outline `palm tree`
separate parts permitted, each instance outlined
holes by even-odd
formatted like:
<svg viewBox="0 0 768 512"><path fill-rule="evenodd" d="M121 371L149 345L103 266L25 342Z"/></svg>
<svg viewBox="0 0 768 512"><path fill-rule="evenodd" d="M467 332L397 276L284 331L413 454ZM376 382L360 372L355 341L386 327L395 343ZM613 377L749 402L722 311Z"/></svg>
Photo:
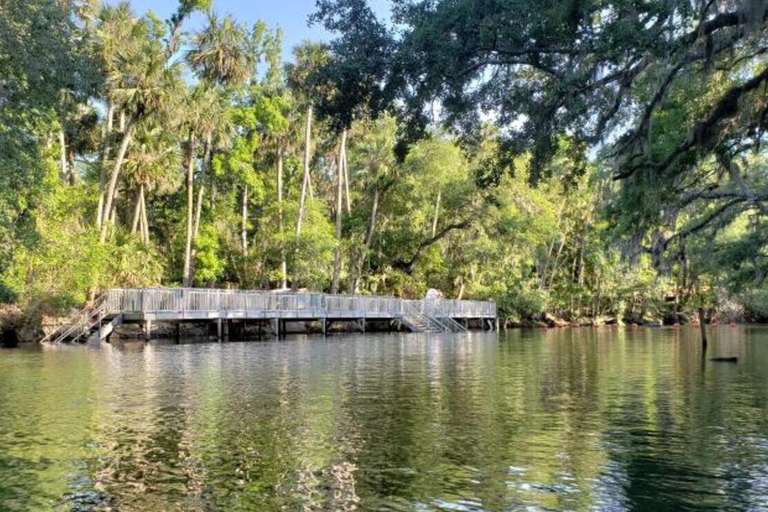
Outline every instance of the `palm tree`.
<svg viewBox="0 0 768 512"><path fill-rule="evenodd" d="M193 39L193 46L186 56L186 60L201 80L188 97L186 108L188 135L186 153L187 183L187 237L183 273L184 286L191 286L194 281L194 261L195 255L194 240L199 231L204 186L201 178L198 188L196 209L194 198L194 160L197 142L202 141L203 149L201 172L203 176L210 165L214 140L226 138L231 129L227 116L227 108L230 102L233 88L245 83L254 74L256 58L253 39L246 28L227 15L220 23L215 13L209 13L207 26Z"/></svg>
<svg viewBox="0 0 768 512"><path fill-rule="evenodd" d="M73 112L65 119L64 128L64 135L65 139L69 143L66 145L65 164L66 171L65 176L70 185L74 186L77 181L77 175L75 161L75 156L78 154L93 153L97 148L98 144L97 125L98 127L98 116L93 106L80 104L76 106Z"/></svg>
<svg viewBox="0 0 768 512"><path fill-rule="evenodd" d="M205 124L206 108L205 102L206 90L201 84L188 90L177 107L178 115L174 116L178 123L179 127L186 136L184 147L184 165L186 172L187 219L186 226L186 238L184 262L182 278L184 286L191 286L192 282L191 266L192 244L194 233L194 169L196 158L196 149L198 137L201 130L201 125Z"/></svg>
<svg viewBox="0 0 768 512"><path fill-rule="evenodd" d="M133 143L125 158L125 169L128 180L137 191L131 234L140 231L142 241L149 243L149 226L147 217L146 198L147 194L153 191L162 194L172 193L179 188L179 176L176 170L180 164L180 157L178 143L166 128L158 123L148 120L139 124L136 130Z"/></svg>
<svg viewBox="0 0 768 512"><path fill-rule="evenodd" d="M329 53L326 45L314 43L305 42L294 49L296 64L289 67L288 76L293 89L297 90L303 98L306 108L304 143L304 171L295 234L297 252L301 232L307 193L310 181L311 145L314 102L324 95L324 88L320 73L329 60ZM294 292L298 287L298 269L294 267L292 285Z"/></svg>
<svg viewBox="0 0 768 512"><path fill-rule="evenodd" d="M347 137L347 130L343 129L341 136L336 169L336 199L335 204L336 226L336 234L337 246L335 250L333 275L332 276L331 293L334 294L338 293L341 273L342 259L342 240L343 204L344 182L345 170L347 163L346 153Z"/></svg>
<svg viewBox="0 0 768 512"><path fill-rule="evenodd" d="M113 6L105 4L100 6L97 12L94 37L96 44L96 53L100 58L103 71L106 76L113 76L119 72L120 60L120 54L125 54L137 50L136 45L144 36L144 28L132 12L128 2L121 2ZM102 126L101 141L101 163L99 171L99 196L97 216L97 226L101 230L106 188L106 179L113 135L113 123L115 112L115 103L112 91L107 87L104 94L107 105L105 120Z"/></svg>
<svg viewBox="0 0 768 512"><path fill-rule="evenodd" d="M179 87L181 75L180 66L176 63L169 63L162 45L155 37L147 22L142 21L137 24L143 27L142 38L135 48L130 47L124 51L118 50L118 62L115 70L108 78L108 85L115 101L121 110L127 114L122 140L112 169L105 197L102 216L101 241L106 239L115 190L126 153L134 132L139 121L149 115L162 111Z"/></svg>
<svg viewBox="0 0 768 512"><path fill-rule="evenodd" d="M193 47L187 54L186 59L201 81L226 87L231 87L246 83L254 73L257 56L258 39L260 35L252 37L247 28L237 22L230 16L225 16L221 22L215 13L209 12L206 26L193 39Z"/></svg>
<svg viewBox="0 0 768 512"><path fill-rule="evenodd" d="M392 186L397 169L394 151L396 140L396 123L393 117L385 117L358 125L362 133L356 134L356 141L351 152L352 167L356 170L357 181L372 197L368 229L359 252L356 265L355 258L351 256L348 292L353 294L357 288L357 280L364 266L373 241L377 222L378 210L382 193Z"/></svg>

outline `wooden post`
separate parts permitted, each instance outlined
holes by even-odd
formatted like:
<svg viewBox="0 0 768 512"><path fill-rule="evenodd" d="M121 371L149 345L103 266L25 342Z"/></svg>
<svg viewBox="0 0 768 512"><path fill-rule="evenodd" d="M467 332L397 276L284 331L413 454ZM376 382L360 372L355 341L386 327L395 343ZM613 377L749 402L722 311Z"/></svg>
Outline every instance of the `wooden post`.
<svg viewBox="0 0 768 512"><path fill-rule="evenodd" d="M324 316L324 318L321 318L322 332L323 336L326 336L327 334L327 320Z"/></svg>
<svg viewBox="0 0 768 512"><path fill-rule="evenodd" d="M225 340L228 340L229 336L230 328L230 322L228 319L224 320L223 321L223 335Z"/></svg>
<svg viewBox="0 0 768 512"><path fill-rule="evenodd" d="M222 327L222 319L218 317L217 322L217 337L219 342L223 341L222 340L222 335L223 331Z"/></svg>
<svg viewBox="0 0 768 512"><path fill-rule="evenodd" d="M145 341L150 341L151 337L152 324L152 320L146 320L144 324L144 329Z"/></svg>
<svg viewBox="0 0 768 512"><path fill-rule="evenodd" d="M706 353L707 349L708 343L706 332L706 328L704 320L704 311L703 307L698 307L699 318L699 322L703 353Z"/></svg>
<svg viewBox="0 0 768 512"><path fill-rule="evenodd" d="M280 333L280 320L276 318L276 319L273 320L273 332L275 336L275 337L279 339Z"/></svg>

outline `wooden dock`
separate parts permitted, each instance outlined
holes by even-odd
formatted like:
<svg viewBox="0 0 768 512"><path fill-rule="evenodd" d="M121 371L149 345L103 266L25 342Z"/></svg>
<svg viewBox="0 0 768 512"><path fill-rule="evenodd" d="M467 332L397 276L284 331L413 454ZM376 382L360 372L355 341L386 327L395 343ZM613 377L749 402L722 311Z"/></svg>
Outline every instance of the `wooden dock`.
<svg viewBox="0 0 768 512"><path fill-rule="evenodd" d="M103 339L120 323L140 323L144 328L145 336L149 339L154 322L180 323L190 321L208 321L216 324L219 339L227 337L232 323L257 322L268 324L272 334L279 336L285 333L287 322L319 322L324 334L332 322L354 322L363 333L367 322L376 321L415 332L463 332L472 324L487 329L497 329L497 310L495 302L434 299L408 300L391 297L334 295L321 293L308 293L182 288L178 289L156 288L152 289L110 289L85 309L56 331L48 334L43 341L57 342L88 337Z"/></svg>

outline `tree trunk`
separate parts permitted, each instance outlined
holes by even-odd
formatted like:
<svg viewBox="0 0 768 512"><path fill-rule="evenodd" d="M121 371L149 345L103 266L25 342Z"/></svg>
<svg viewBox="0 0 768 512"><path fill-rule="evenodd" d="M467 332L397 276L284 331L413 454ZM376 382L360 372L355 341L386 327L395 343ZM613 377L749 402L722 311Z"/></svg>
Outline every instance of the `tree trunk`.
<svg viewBox="0 0 768 512"><path fill-rule="evenodd" d="M351 204L349 188L349 175L348 168L346 151L344 152L343 165L344 173L343 177L345 189L346 205L348 215L351 214Z"/></svg>
<svg viewBox="0 0 768 512"><path fill-rule="evenodd" d="M380 195L378 187L374 188L374 194L368 233L364 241L361 254L360 253L356 267L352 273L353 275L350 281L351 283L350 287L356 291L358 281L362 275L375 232Z"/></svg>
<svg viewBox="0 0 768 512"><path fill-rule="evenodd" d="M357 278L356 276L359 260L357 252L358 247L356 242L357 236L352 236L350 242L349 255L347 289L347 293L351 295L355 294L357 290ZM363 238L361 234L359 238Z"/></svg>
<svg viewBox="0 0 768 512"><path fill-rule="evenodd" d="M202 205L205 187L204 187L206 171L209 167L211 158L211 139L209 134L204 143L203 150L203 159L201 165L201 172L198 182L197 195L194 210L194 219L190 258L189 279L190 283L194 282L195 275L196 255L197 250L196 241L199 234L200 228Z"/></svg>
<svg viewBox="0 0 768 512"><path fill-rule="evenodd" d="M191 257L192 249L194 210L194 192L193 188L194 172L194 149L195 139L194 135L191 131L188 137L188 142L186 154L186 165L187 169L186 180L187 210L187 220L186 237L185 254L183 270L183 286L190 287L192 283L191 278Z"/></svg>
<svg viewBox="0 0 768 512"><path fill-rule="evenodd" d="M70 146L67 151L68 159L68 174L67 174L70 187L71 186L75 186L77 183L77 178L75 160L75 152L74 147Z"/></svg>
<svg viewBox="0 0 768 512"><path fill-rule="evenodd" d="M557 272L560 257L566 241L566 236L562 234L561 242L553 263L552 273L550 279L548 289L551 289L553 285Z"/></svg>
<svg viewBox="0 0 768 512"><path fill-rule="evenodd" d="M113 199L113 205L109 220L109 222L112 226L116 226L117 212L117 202L119 195L119 188L116 188L114 192Z"/></svg>
<svg viewBox="0 0 768 512"><path fill-rule="evenodd" d="M307 110L305 133L304 170L304 174L296 227L295 240L296 244L295 251L295 255L298 256L298 248L308 187L309 187L309 179L311 152L311 129L313 113L313 108L310 103ZM298 261L294 261L294 266L292 284L292 290L295 291L298 289Z"/></svg>
<svg viewBox="0 0 768 512"><path fill-rule="evenodd" d="M556 241L552 240L549 245L546 257L542 266L540 263L540 267L539 286L540 290L547 290L547 278L549 265L554 247Z"/></svg>
<svg viewBox="0 0 768 512"><path fill-rule="evenodd" d="M99 197L97 215L97 227L102 228L103 210L105 198L105 192L106 172L110 149L109 142L109 138L111 134L113 126L114 105L109 104L106 116L106 121L105 126L102 132L103 145L102 160L99 176Z"/></svg>
<svg viewBox="0 0 768 512"><path fill-rule="evenodd" d="M248 200L248 187L246 184L243 189L242 204L241 236L242 248L243 254L247 255L248 251L247 230L247 222Z"/></svg>
<svg viewBox="0 0 768 512"><path fill-rule="evenodd" d="M337 185L335 210L336 208L336 234L337 246L335 251L334 268L331 289L331 294L337 294L339 290L339 282L340 282L342 250L343 204L342 198L343 194L344 174L344 168L347 132L346 129L342 132L336 177Z"/></svg>
<svg viewBox="0 0 768 512"><path fill-rule="evenodd" d="M197 194L195 210L195 220L193 233L194 237L198 237L200 224L202 205L204 193L204 188L205 178L211 165L212 154L211 145L211 138L209 134L204 144L203 153L203 158ZM195 248L193 243L193 255L194 257Z"/></svg>
<svg viewBox="0 0 768 512"><path fill-rule="evenodd" d="M377 186L374 190L374 195L371 213L371 216L369 230L365 243L366 252L371 246L375 230L377 218L377 214L379 203L379 190Z"/></svg>
<svg viewBox="0 0 768 512"><path fill-rule="evenodd" d="M131 234L135 234L139 228L142 210L141 212L142 205L141 200L141 195L142 185L139 190L136 194L136 201L133 218L131 230ZM143 229L142 231L142 237L143 235Z"/></svg>
<svg viewBox="0 0 768 512"><path fill-rule="evenodd" d="M277 149L277 190L278 212L278 226L282 239L282 235L284 228L283 209L282 205L283 201L283 149L282 142L279 142ZM282 278L281 289L287 289L287 270L286 251L284 245L281 248L281 274Z"/></svg>
<svg viewBox="0 0 768 512"><path fill-rule="evenodd" d="M66 180L68 174L67 167L67 150L64 130L62 126L59 132L60 156L60 166L61 176L62 180Z"/></svg>
<svg viewBox="0 0 768 512"><path fill-rule="evenodd" d="M441 200L441 191L438 191L435 207L431 233L432 238L436 235L439 215L439 211Z"/></svg>
<svg viewBox="0 0 768 512"><path fill-rule="evenodd" d="M131 140L136 123L135 119L131 118L128 123L112 170L108 187L106 194L106 199L102 218L104 222L102 223L100 241L105 242L110 218L113 212L113 207L117 184L120 172L126 152Z"/></svg>
<svg viewBox="0 0 768 512"><path fill-rule="evenodd" d="M149 231L147 211L146 202L146 195L144 189L144 185L141 185L140 191L141 207L141 216L142 238L144 242L148 244L150 240L149 235Z"/></svg>

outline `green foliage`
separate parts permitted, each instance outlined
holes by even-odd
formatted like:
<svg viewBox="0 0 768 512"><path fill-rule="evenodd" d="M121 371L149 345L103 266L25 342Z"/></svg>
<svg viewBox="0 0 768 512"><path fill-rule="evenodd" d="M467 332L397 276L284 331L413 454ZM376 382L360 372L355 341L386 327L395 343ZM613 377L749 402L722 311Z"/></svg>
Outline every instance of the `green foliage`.
<svg viewBox="0 0 768 512"><path fill-rule="evenodd" d="M83 225L79 212L84 210L87 199L83 191L59 186L54 182L49 190L45 206L37 220L38 239L33 245L16 249L7 270L2 274L2 286L12 299L31 309L53 311L82 305L86 298L105 288L117 286L138 287L158 285L162 270L156 250L141 243L137 238L123 235L118 236L106 244L100 243L98 234L94 229Z"/></svg>
<svg viewBox="0 0 768 512"><path fill-rule="evenodd" d="M225 271L226 262L221 252L221 242L220 235L215 226L207 224L201 228L201 232L196 239L197 256L195 264L196 265L195 284L204 286L214 283L219 282L223 276Z"/></svg>
<svg viewBox="0 0 768 512"><path fill-rule="evenodd" d="M481 2L474 0L397 2L393 17L402 33L391 32L362 0L321 0L313 20L340 36L329 44L302 43L288 66L282 67L282 33L258 21L252 28L209 12L203 28L187 34L183 25L195 11L210 11L211 1L181 1L169 20L133 14L129 4L71 6L68 2L4 0L0 13L0 176L0 298L51 311L77 306L106 286L188 285L281 288L295 274L297 287L328 291L339 249L342 285L350 292L418 297L435 287L451 298L496 299L503 317L514 323L549 321L644 321L685 318L700 306L717 310L720 294L738 298L753 317L765 317L765 277L768 273L768 164L763 147L766 101L758 92L768 78L757 44L764 32L763 22L747 28L728 2L713 3L709 14L684 3ZM300 237L295 236L303 176L304 127L310 104L317 114L311 133L310 186ZM101 243L96 205L108 199L114 203L114 228ZM344 154L347 178L339 177Z"/></svg>
<svg viewBox="0 0 768 512"><path fill-rule="evenodd" d="M294 237L288 247L289 265L299 269L297 277L301 286L311 289L326 289L330 282L331 272L336 244L334 227L324 206L319 201L309 201L305 206L305 214L306 223L297 242ZM284 209L286 224L294 226L298 213L298 203L287 203Z"/></svg>

